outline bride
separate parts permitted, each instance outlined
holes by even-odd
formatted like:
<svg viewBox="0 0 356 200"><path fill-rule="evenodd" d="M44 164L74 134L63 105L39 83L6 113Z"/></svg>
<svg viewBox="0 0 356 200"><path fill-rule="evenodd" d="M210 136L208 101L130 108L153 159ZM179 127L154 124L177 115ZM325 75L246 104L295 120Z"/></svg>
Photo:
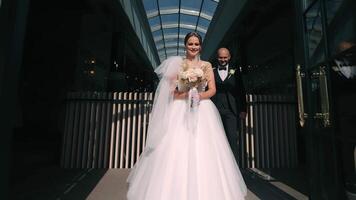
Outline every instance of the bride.
<svg viewBox="0 0 356 200"><path fill-rule="evenodd" d="M161 79L157 88L149 125L146 146L144 151L128 176L129 189L127 195L128 200L237 200L244 199L247 189L227 140L219 113L210 99L216 92L214 76L210 63L199 59L202 41L201 36L195 32L187 33L184 40L186 55L185 60L178 56L167 58L155 71Z"/></svg>

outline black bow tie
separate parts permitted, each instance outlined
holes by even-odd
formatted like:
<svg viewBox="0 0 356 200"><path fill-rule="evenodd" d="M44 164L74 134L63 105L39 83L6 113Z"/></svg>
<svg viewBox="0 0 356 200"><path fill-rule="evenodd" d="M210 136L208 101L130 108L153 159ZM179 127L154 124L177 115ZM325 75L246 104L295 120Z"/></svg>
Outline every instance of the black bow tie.
<svg viewBox="0 0 356 200"><path fill-rule="evenodd" d="M226 66L224 67L220 67L217 69L222 70L227 70Z"/></svg>

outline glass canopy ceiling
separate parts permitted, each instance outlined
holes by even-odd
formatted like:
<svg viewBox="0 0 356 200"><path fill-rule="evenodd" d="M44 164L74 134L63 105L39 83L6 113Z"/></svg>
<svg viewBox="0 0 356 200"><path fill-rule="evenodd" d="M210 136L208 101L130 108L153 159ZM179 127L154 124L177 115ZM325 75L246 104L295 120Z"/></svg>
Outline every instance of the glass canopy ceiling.
<svg viewBox="0 0 356 200"><path fill-rule="evenodd" d="M159 56L161 61L170 56L179 55L184 55L184 38L187 33L194 31L199 33L202 37L204 42L205 35L208 29L216 8L220 0L143 0L144 5L151 30L157 50Z"/></svg>

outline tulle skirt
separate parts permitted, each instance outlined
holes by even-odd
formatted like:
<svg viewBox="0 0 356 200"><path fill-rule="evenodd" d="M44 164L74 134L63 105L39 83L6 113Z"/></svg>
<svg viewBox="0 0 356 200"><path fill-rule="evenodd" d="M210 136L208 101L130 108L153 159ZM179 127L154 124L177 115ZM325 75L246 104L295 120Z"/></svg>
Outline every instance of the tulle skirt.
<svg viewBox="0 0 356 200"><path fill-rule="evenodd" d="M142 155L132 170L128 178L129 186L129 190L127 196L128 200L237 200L244 199L247 189L227 140L219 114L214 104L209 100L202 100L197 111L197 120L194 133L187 125L187 100L174 100L171 106L172 113L168 120L168 131L165 136L155 150L146 155Z"/></svg>

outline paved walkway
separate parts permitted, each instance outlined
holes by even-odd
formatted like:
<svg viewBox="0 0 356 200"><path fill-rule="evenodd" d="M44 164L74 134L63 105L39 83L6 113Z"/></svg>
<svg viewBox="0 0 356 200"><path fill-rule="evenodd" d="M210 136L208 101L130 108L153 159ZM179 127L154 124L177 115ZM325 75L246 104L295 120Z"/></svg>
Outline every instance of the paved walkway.
<svg viewBox="0 0 356 200"><path fill-rule="evenodd" d="M122 170L108 170L98 184L90 194L87 199L90 200L126 200L127 185L125 180L126 180L129 171L121 169ZM248 194L246 200L259 200L259 198L254 195L251 191L248 191Z"/></svg>
<svg viewBox="0 0 356 200"><path fill-rule="evenodd" d="M82 200L86 199L93 200L126 200L127 185L126 180L129 173L129 169L65 169L55 166L39 169L36 171L30 171L22 170L17 172L18 176L17 183L14 183L11 188L11 199L17 200L18 199L55 200ZM300 199L307 200L307 198L301 197L300 193L275 180L271 181L267 181L257 175L249 170L241 170L243 176L249 190L247 195L246 200L291 200Z"/></svg>

